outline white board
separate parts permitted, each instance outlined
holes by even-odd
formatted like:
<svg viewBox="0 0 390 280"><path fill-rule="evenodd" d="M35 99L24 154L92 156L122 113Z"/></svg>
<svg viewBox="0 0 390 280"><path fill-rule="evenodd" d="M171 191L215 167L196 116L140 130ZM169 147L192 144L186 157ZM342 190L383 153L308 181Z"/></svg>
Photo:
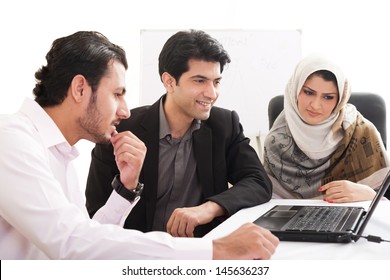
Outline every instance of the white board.
<svg viewBox="0 0 390 280"><path fill-rule="evenodd" d="M237 111L244 129L244 133L248 136L268 133L268 101L274 96L284 93L285 86L301 56L301 32L296 30L204 30L220 42L228 52L232 61L224 70L219 98L216 103L217 106ZM158 73L158 56L164 44L170 36L179 30L141 30L141 39L140 105L153 104L165 91Z"/></svg>

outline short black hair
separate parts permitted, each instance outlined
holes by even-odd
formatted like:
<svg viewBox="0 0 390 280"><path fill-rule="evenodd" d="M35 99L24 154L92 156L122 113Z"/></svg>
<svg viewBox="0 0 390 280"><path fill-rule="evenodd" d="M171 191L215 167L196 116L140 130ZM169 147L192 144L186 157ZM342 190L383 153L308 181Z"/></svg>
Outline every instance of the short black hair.
<svg viewBox="0 0 390 280"><path fill-rule="evenodd" d="M164 72L167 72L175 78L177 83L183 73L189 71L188 61L191 59L203 60L209 62L220 62L221 74L226 64L232 62L227 52L219 42L203 31L190 29L189 31L180 31L171 36L164 45L159 56L159 69L160 79Z"/></svg>

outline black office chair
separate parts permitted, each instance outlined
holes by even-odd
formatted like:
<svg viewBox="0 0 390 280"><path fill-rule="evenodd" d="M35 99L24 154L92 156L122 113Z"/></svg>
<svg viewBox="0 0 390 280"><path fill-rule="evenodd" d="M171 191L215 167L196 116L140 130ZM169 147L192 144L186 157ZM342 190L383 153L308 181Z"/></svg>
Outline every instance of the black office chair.
<svg viewBox="0 0 390 280"><path fill-rule="evenodd" d="M380 133L385 147L387 146L386 119L386 105L384 99L380 96L374 93L370 93L356 92L357 93L352 93L350 98L349 103L353 104L362 115L374 124ZM275 120L280 113L283 109L284 105L284 95L279 95L274 97L269 101L268 110L269 124L269 128L271 128ZM390 187L386 192L385 196L390 199Z"/></svg>
<svg viewBox="0 0 390 280"><path fill-rule="evenodd" d="M370 93L365 93L360 92L356 93L352 93L350 98L349 103L353 104L362 115L373 123L376 127L380 133L385 147L387 146L386 119L386 105L384 99L380 96L376 94ZM271 128L275 120L280 113L283 109L284 105L284 95L279 95L274 97L269 101L268 110L269 124L269 128Z"/></svg>

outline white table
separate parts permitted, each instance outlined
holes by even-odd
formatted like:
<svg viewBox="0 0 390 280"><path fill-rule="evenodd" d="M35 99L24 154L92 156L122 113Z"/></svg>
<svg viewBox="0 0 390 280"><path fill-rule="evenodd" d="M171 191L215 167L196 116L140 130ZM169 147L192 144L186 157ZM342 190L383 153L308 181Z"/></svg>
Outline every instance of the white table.
<svg viewBox="0 0 390 280"><path fill-rule="evenodd" d="M380 243L368 242L365 238L361 238L356 242L352 242L347 244L329 243L301 242L281 241L272 259L281 260L330 260L339 259L343 260L362 259L372 259L390 260L390 242L384 242ZM252 222L275 205L279 204L306 205L329 205L329 203L319 200L307 200L301 199L297 200L283 199L274 199L269 202L258 206L242 209L206 235L204 238L210 238L215 239L227 235L244 223L248 222ZM382 237L383 239L390 240L390 201L382 198L365 229L363 235L374 235ZM348 203L342 205L363 206L366 210L371 202L361 202L357 203Z"/></svg>

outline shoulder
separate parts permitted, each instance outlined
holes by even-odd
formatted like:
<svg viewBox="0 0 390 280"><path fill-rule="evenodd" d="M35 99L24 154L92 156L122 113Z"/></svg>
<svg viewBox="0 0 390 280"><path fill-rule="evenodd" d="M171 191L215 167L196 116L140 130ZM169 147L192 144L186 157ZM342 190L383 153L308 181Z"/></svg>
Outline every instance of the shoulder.
<svg viewBox="0 0 390 280"><path fill-rule="evenodd" d="M373 137L374 136L382 140L381 137L380 133L376 126L369 120L363 116L359 111L357 114L356 123L356 125L355 130L359 133L360 131L360 133L369 137Z"/></svg>
<svg viewBox="0 0 390 280"><path fill-rule="evenodd" d="M18 114L3 116L0 117L0 148L2 156L6 157L5 156L7 153L10 157L20 157L22 154L24 158L27 158L27 154L34 153L44 153L44 144L43 137L35 127L31 120L26 117L22 114Z"/></svg>
<svg viewBox="0 0 390 280"><path fill-rule="evenodd" d="M1 139L3 142L6 137L12 138L13 137L19 138L20 137L33 137L38 131L34 128L34 124L26 117L22 114L18 113L11 115L2 115L0 118L0 134L2 135Z"/></svg>
<svg viewBox="0 0 390 280"><path fill-rule="evenodd" d="M131 114L129 119L134 118L136 118L144 115L151 111L152 109L151 105L144 105L146 106L142 106L134 108L131 110L130 111Z"/></svg>
<svg viewBox="0 0 390 280"><path fill-rule="evenodd" d="M216 124L227 125L234 122L238 123L239 121L239 116L237 112L235 111L230 110L218 107L213 107L211 110L209 119L206 121L213 124Z"/></svg>
<svg viewBox="0 0 390 280"><path fill-rule="evenodd" d="M204 126L205 126L212 130L214 135L222 135L229 136L238 134L243 133L243 129L240 123L238 114L234 111L218 107L213 107L207 120L203 122Z"/></svg>
<svg viewBox="0 0 390 280"><path fill-rule="evenodd" d="M266 136L265 139L266 142L268 140L266 139L272 138L275 136L273 135L282 134L290 134L289 130L287 128L287 123L284 111L282 111L276 119L273 124Z"/></svg>
<svg viewBox="0 0 390 280"><path fill-rule="evenodd" d="M140 126L143 121L144 121L145 117L150 116L154 111L152 106L148 105L144 106L141 106L130 110L130 116L128 119L122 120L121 121L117 128L118 130L119 131L132 130ZM158 109L156 113L158 116Z"/></svg>
<svg viewBox="0 0 390 280"><path fill-rule="evenodd" d="M363 116L360 112L355 109L355 111L353 111L353 115L351 112L347 112L346 116L344 118L343 123L343 127L346 132L347 130L352 128L356 131L363 132L363 131L367 133L368 132L377 131L377 129L375 125L369 120Z"/></svg>

